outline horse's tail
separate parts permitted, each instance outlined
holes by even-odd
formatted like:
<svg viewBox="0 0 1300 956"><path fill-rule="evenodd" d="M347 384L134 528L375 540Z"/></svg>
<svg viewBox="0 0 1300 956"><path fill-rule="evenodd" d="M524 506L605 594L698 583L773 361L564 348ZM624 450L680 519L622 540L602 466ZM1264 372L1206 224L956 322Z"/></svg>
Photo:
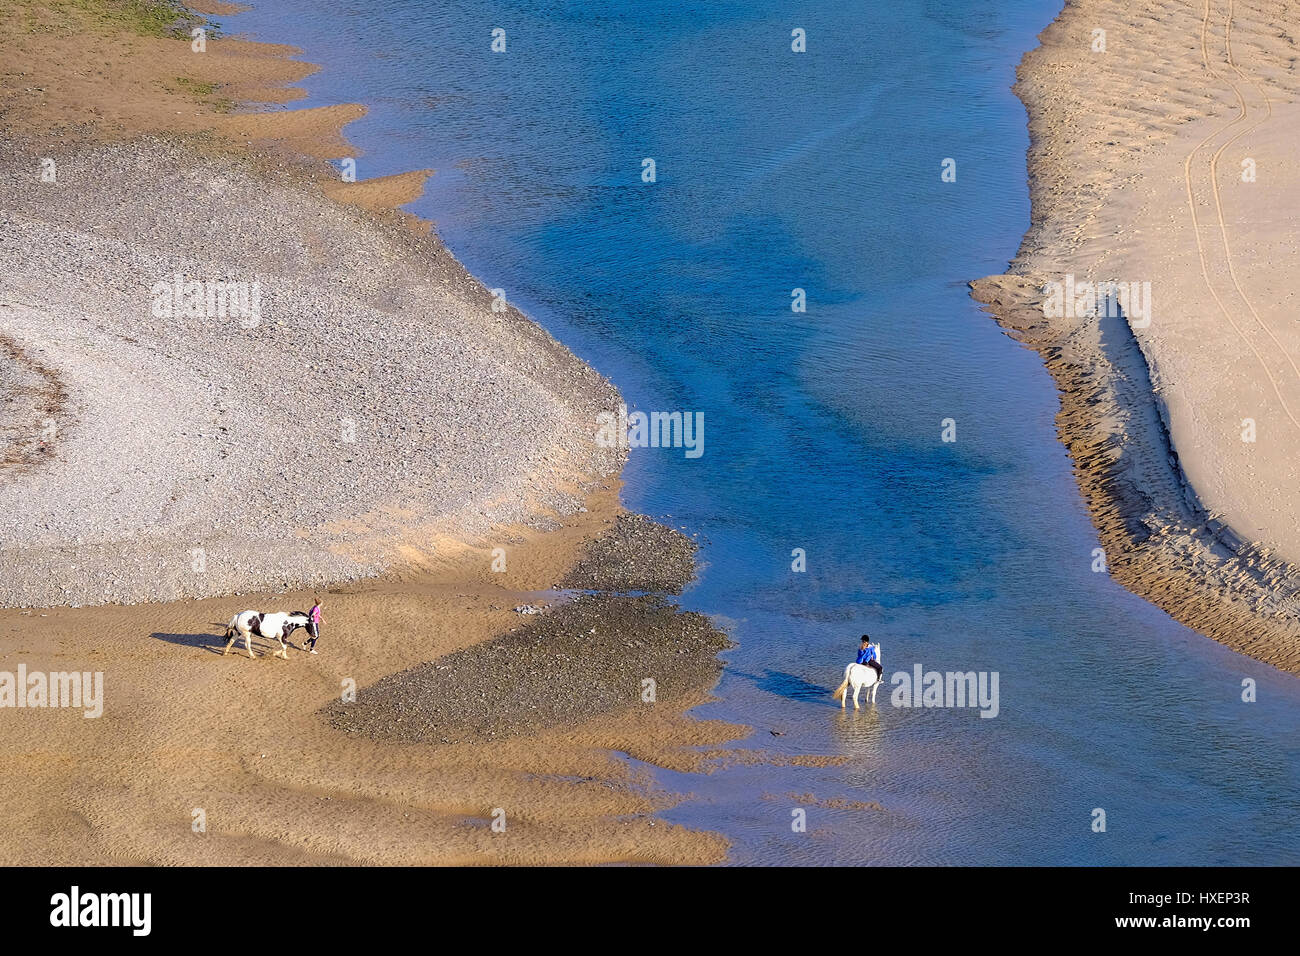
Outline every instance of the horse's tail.
<svg viewBox="0 0 1300 956"><path fill-rule="evenodd" d="M849 683L849 678L846 676L845 680L841 684L834 693L834 699L838 701L846 694Z"/></svg>

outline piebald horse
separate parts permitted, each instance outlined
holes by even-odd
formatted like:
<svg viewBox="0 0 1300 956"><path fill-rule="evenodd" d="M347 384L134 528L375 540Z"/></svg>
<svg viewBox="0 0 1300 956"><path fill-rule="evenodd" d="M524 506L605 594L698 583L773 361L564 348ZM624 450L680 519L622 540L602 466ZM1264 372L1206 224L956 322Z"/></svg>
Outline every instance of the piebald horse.
<svg viewBox="0 0 1300 956"><path fill-rule="evenodd" d="M870 703L874 706L876 695L880 682L874 669L868 666L851 663L845 667L843 682L834 693L835 698L841 700L842 709L846 708L848 697L848 686L852 683L852 693L855 710L859 710L858 696L861 689L866 687L871 689Z"/></svg>
<svg viewBox="0 0 1300 956"><path fill-rule="evenodd" d="M228 640L223 656L229 653L232 645L242 635L249 658L256 658L251 646L251 639L254 632L263 638L280 641L280 650L273 655L287 659L287 647L285 641L295 630L308 624L309 618L307 614L302 612L289 612L263 613L252 609L236 614L228 623L225 635Z"/></svg>

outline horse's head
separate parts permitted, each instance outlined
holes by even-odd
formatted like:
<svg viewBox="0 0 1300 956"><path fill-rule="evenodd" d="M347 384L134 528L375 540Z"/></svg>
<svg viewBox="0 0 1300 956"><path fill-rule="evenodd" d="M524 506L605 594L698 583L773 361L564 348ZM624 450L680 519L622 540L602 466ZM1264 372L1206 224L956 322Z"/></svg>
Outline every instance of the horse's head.
<svg viewBox="0 0 1300 956"><path fill-rule="evenodd" d="M285 625L287 629L286 633L301 627L305 627L310 621L309 615L304 612L292 612L287 616Z"/></svg>

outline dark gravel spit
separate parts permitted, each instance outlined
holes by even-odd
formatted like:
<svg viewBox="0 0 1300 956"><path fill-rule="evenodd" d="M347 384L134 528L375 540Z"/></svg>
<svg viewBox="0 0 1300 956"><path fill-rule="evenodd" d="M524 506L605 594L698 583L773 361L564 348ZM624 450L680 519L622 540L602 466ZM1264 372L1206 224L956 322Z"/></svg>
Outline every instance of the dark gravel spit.
<svg viewBox="0 0 1300 956"><path fill-rule="evenodd" d="M428 743L453 743L498 739L557 725L577 725L595 716L631 707L668 705L715 684L723 667L716 655L732 644L703 614L682 611L660 595L627 596L600 594L584 595L557 605L516 631L388 677L359 693L355 704L333 703L323 711L330 723L338 729L375 738ZM654 680L654 703L642 700L645 679Z"/></svg>
<svg viewBox="0 0 1300 956"><path fill-rule="evenodd" d="M694 577L698 544L686 535L642 515L626 512L619 515L613 528L591 543L582 558L562 582L564 587L592 591L615 592L641 591L680 594Z"/></svg>

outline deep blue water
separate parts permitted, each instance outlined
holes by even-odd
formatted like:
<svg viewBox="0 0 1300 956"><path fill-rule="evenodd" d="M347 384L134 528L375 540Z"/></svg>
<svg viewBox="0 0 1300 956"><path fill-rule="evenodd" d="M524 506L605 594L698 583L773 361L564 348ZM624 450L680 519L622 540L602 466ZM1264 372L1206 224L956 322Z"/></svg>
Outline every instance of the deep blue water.
<svg viewBox="0 0 1300 956"><path fill-rule="evenodd" d="M438 170L413 212L432 219L458 258L616 382L634 409L704 412L706 453L692 461L678 449L634 449L626 474L626 504L701 536L703 572L683 603L719 618L737 640L714 703L696 712L754 726L749 746L785 754L837 754L850 760L836 767L738 766L704 777L655 771L664 786L693 794L668 817L730 836L733 862L1175 864L1300 863L1300 682L1203 639L1091 569L1095 538L1053 428L1057 397L1036 356L1005 337L967 298L966 280L1003 270L1028 224L1025 111L1010 91L1016 62L1060 8L1056 0L981 2L609 2L601 4L382 0L348 7L323 0L260 0L255 10L225 19L227 30L298 45L322 70L305 81L306 105L361 101L371 113L348 128L362 178L428 166ZM827 697L865 630L881 638L887 675L913 667L999 673L1001 713L892 707L883 688L874 710L844 714ZM877 801L884 811L819 806L832 801ZM1258 681L1258 702L1241 702L1242 678ZM807 312L791 312L791 289L806 289ZM790 51L793 28L807 31L807 53ZM806 808L807 832L792 831L792 808ZM494 27L506 29L506 53L490 51ZM940 181L943 159L956 159L957 181ZM1107 811L1107 832L1092 832L1093 808ZM644 158L655 159L657 182L642 182ZM957 441L941 441L942 420L955 420ZM807 571L791 571L793 549L805 550Z"/></svg>

